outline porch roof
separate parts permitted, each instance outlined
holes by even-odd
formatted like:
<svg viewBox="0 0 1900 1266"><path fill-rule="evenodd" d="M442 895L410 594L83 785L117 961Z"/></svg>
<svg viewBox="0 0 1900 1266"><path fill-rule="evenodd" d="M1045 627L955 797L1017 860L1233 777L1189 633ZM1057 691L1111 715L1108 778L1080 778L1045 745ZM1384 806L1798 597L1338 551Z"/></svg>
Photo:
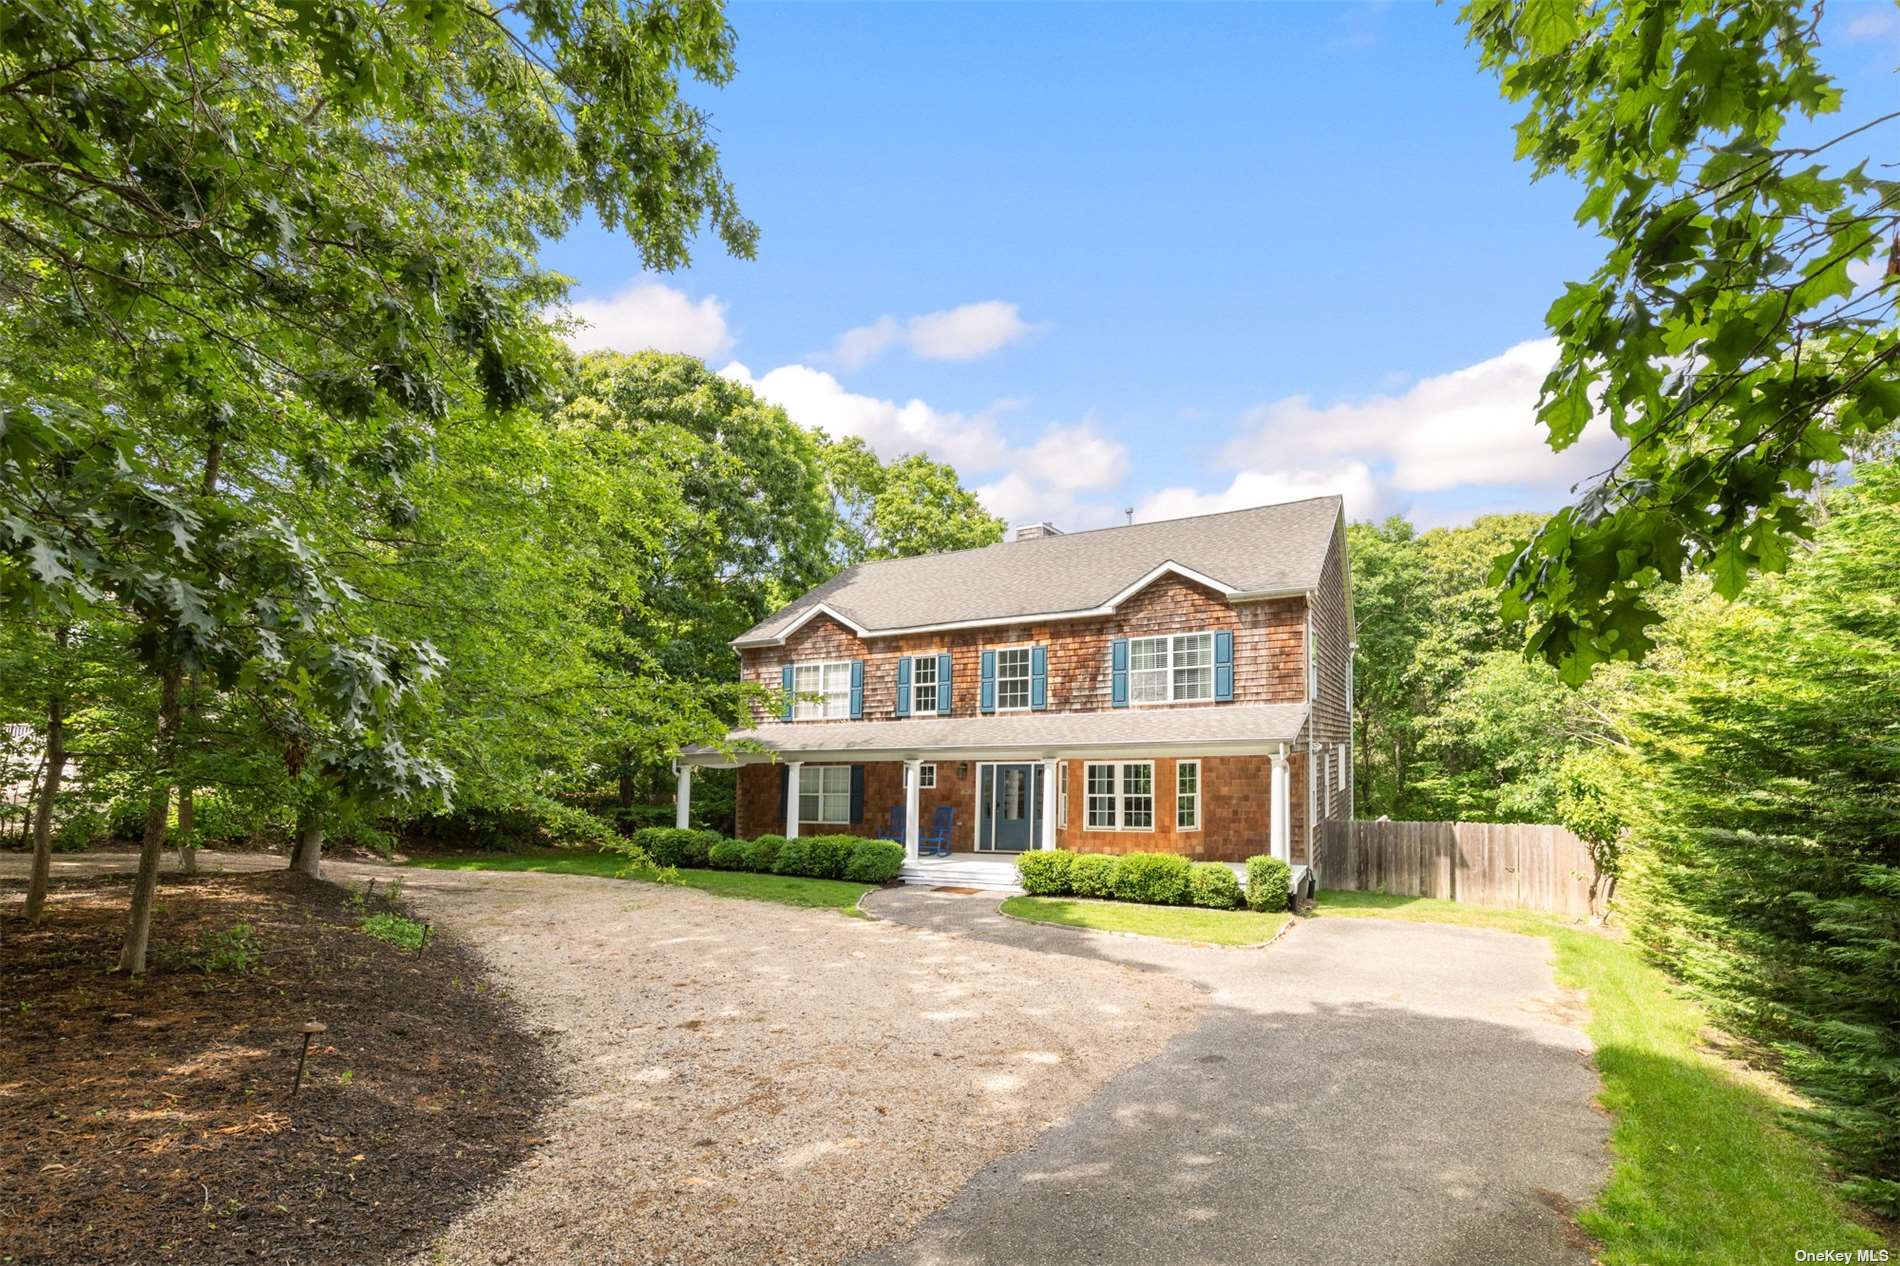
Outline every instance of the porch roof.
<svg viewBox="0 0 1900 1266"><path fill-rule="evenodd" d="M1040 758L1099 755L1201 754L1218 755L1270 754L1295 740L1306 722L1308 703L1261 705L1115 709L1097 712L1050 712L964 717L768 724L730 733L724 749L700 746L684 749L680 764L718 767L789 760L849 757L858 760Z"/></svg>

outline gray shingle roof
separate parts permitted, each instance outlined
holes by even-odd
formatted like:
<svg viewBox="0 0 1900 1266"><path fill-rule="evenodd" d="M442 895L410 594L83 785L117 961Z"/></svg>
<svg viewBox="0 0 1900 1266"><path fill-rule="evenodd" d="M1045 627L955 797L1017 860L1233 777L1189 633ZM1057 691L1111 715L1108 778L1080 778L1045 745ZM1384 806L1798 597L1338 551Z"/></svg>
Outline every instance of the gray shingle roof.
<svg viewBox="0 0 1900 1266"><path fill-rule="evenodd" d="M1177 564L1243 593L1296 591L1317 586L1329 542L1343 507L1340 497L1330 496L1271 506L1020 541L936 555L863 564L848 569L788 605L735 640L739 644L771 640L821 602L870 632L972 621L1035 617L1098 608L1165 562Z"/></svg>
<svg viewBox="0 0 1900 1266"><path fill-rule="evenodd" d="M1232 750L1295 741L1306 718L1307 703L1260 705L1115 709L1098 712L1070 712L876 721L767 724L729 734L731 743L757 743L765 752L740 755L741 762L784 757L854 756L865 759L898 759L908 752L923 757L945 753L979 756L986 752L1083 755L1092 749L1138 746L1150 750L1175 745L1201 750ZM700 746L682 751L684 763L725 763L716 749Z"/></svg>

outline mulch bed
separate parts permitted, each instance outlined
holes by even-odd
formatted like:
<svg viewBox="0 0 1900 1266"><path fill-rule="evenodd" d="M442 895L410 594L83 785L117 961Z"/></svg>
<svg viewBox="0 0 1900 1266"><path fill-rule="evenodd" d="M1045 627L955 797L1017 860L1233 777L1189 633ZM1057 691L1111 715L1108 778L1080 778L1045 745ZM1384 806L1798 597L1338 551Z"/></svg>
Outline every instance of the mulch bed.
<svg viewBox="0 0 1900 1266"><path fill-rule="evenodd" d="M378 1261L419 1249L532 1149L549 1082L537 1040L521 1027L475 954L450 939L434 939L420 955L359 932L360 908L343 887L282 873L165 879L158 893L149 974L135 980L113 975L129 894L129 877L91 878L57 883L41 926L26 925L15 901L0 922L0 1263L221 1263ZM257 960L251 970L203 970L208 945L238 924L248 925ZM328 1026L313 1042L300 1093L290 1093L306 1021ZM370 913L394 908L372 899Z"/></svg>

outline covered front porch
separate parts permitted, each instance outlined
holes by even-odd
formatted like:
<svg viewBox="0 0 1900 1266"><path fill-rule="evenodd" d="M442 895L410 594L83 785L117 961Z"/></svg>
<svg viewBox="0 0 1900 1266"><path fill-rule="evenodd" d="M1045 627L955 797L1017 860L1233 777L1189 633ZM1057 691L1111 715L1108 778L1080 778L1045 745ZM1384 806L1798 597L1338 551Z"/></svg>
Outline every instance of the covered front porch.
<svg viewBox="0 0 1900 1266"><path fill-rule="evenodd" d="M906 845L906 880L950 886L1014 888L1014 854L1033 848L1115 853L1156 851L1233 864L1264 851L1302 868L1307 859L1304 758L1299 742L1307 708L1299 704L857 722L792 722L735 732L721 747L689 749L678 761L677 821L690 822L693 773L701 767L739 768L738 828L739 835L839 833L891 836Z"/></svg>

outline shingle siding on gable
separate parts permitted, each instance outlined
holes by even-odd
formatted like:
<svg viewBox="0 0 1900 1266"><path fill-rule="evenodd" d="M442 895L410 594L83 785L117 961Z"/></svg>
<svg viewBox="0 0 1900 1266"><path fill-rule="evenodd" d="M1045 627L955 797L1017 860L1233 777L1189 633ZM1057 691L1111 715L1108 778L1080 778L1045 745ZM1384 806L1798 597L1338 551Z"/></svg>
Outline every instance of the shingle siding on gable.
<svg viewBox="0 0 1900 1266"><path fill-rule="evenodd" d="M1235 633L1235 703L1294 703L1304 698L1305 599L1296 597L1230 605L1216 593L1183 578L1166 575L1124 603L1115 616L1086 621L1032 622L1013 626L862 640L831 618L818 616L792 634L784 646L741 651L743 679L777 688L783 664L828 659L864 659L864 719L895 719L897 661L900 656L947 652L952 656L953 710L957 716L977 715L981 651L986 648L1035 643L1047 645L1047 710L1092 711L1110 708L1109 644L1115 638L1226 629ZM1205 701L1168 707L1222 707L1228 704Z"/></svg>

